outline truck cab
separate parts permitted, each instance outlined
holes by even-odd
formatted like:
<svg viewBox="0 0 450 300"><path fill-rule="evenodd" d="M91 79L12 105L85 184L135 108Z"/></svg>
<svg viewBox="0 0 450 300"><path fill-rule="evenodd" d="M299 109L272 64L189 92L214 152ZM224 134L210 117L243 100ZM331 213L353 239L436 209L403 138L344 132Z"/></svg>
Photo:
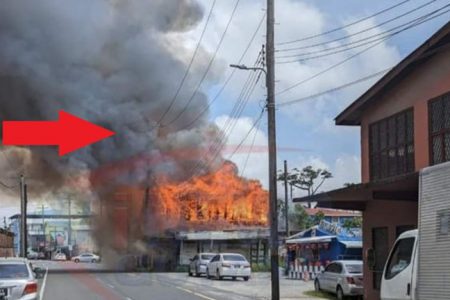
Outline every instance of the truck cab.
<svg viewBox="0 0 450 300"><path fill-rule="evenodd" d="M390 253L386 264L383 273L380 296L382 300L416 300L417 266L418 268L418 230L411 230L401 234L395 243Z"/></svg>

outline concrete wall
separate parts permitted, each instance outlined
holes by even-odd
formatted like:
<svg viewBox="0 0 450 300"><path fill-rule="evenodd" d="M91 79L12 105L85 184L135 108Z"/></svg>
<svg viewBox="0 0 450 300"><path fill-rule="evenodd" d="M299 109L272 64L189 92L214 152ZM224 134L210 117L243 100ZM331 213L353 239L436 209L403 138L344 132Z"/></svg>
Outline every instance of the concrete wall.
<svg viewBox="0 0 450 300"><path fill-rule="evenodd" d="M365 300L375 300L379 299L379 291L373 289L373 274L368 265L366 253L368 249L373 248L372 239L372 229L378 227L387 227L388 231L388 247L391 248L396 239L396 232L397 226L407 226L412 225L417 226L418 206L416 202L374 200L367 202L366 210L363 213L363 248L364 270L364 274Z"/></svg>
<svg viewBox="0 0 450 300"><path fill-rule="evenodd" d="M379 101L378 101L363 113L361 124L361 147L362 163L361 161L362 182L366 183L370 181L369 159L369 125L372 123L387 117L411 107L414 109L415 156L415 169L419 170L429 165L428 113L428 101L438 96L450 91L450 51L448 50L440 53L422 65L403 79L396 87L386 92Z"/></svg>

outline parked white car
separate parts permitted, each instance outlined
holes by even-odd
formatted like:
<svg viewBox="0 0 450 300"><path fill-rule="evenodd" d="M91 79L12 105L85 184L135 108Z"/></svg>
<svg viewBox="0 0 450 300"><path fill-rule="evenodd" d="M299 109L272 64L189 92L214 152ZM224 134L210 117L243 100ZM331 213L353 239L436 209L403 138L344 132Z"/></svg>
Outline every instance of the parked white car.
<svg viewBox="0 0 450 300"><path fill-rule="evenodd" d="M53 260L60 261L66 261L67 259L66 255L65 254L60 252L61 253L56 253L54 256Z"/></svg>
<svg viewBox="0 0 450 300"><path fill-rule="evenodd" d="M90 253L82 253L82 254L72 257L72 259L70 259L76 263L83 262L90 262L95 263L100 262L100 257L94 254Z"/></svg>
<svg viewBox="0 0 450 300"><path fill-rule="evenodd" d="M42 271L42 269L37 268L33 270L31 265L26 258L0 258L0 299L17 300L38 300L38 284L36 278Z"/></svg>
<svg viewBox="0 0 450 300"><path fill-rule="evenodd" d="M251 268L250 264L244 256L240 254L232 253L222 253L214 256L208 264L206 271L207 278L210 279L214 277L221 280L225 277L230 277L234 280L238 277L242 277L246 281L248 281L251 275Z"/></svg>
<svg viewBox="0 0 450 300"><path fill-rule="evenodd" d="M207 265L212 258L217 254L213 253L199 253L190 259L189 270L188 272L189 276L195 275L194 276L198 277L203 274L206 274L206 271Z"/></svg>
<svg viewBox="0 0 450 300"><path fill-rule="evenodd" d="M314 282L315 290L318 291L322 290L334 293L337 295L337 299L341 300L348 296L363 296L363 272L362 274L363 266L362 261L356 260L342 260L340 261L334 261L329 264L322 273L317 276Z"/></svg>

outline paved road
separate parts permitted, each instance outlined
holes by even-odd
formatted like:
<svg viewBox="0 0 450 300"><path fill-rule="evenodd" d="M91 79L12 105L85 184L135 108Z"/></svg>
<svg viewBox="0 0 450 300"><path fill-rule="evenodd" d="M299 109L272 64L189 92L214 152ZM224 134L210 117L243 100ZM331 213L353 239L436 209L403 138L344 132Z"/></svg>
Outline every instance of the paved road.
<svg viewBox="0 0 450 300"><path fill-rule="evenodd" d="M185 274L179 273L106 273L98 272L102 267L98 264L77 264L69 262L59 263L42 261L44 262L35 262L35 265L50 269L45 279L41 279L40 286L44 287L42 300L78 299L109 300L138 300L142 299L157 300L229 300L270 299L270 275L266 273L255 273L248 282L240 280L236 281L228 280L209 280L202 278L189 277ZM282 279L280 286L282 299L309 299L303 295L304 291L313 289L312 283Z"/></svg>

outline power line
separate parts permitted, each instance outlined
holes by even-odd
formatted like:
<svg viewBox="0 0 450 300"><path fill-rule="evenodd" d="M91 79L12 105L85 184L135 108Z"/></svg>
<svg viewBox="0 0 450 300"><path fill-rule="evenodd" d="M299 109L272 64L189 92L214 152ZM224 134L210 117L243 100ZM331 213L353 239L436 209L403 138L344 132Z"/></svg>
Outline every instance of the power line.
<svg viewBox="0 0 450 300"><path fill-rule="evenodd" d="M398 27L404 27L402 29L389 33L391 30L386 31L382 33L357 41L344 45L322 50L321 51L292 55L280 56L280 58L300 57L295 60L277 62L278 64L282 64L298 62L302 62L319 58L325 57L344 52L364 46L382 40L386 40L405 31L412 29L415 27L432 20L450 11L449 10L436 14L438 12L450 6L450 4L448 4L439 9L415 19ZM328 52L330 50L340 48L347 45L356 44L364 40L366 40L377 36L381 36L381 37L356 45L352 47L348 47L340 50L327 53L320 55L313 56L309 56L305 58L300 58L308 54ZM405 27L405 25L410 25Z"/></svg>
<svg viewBox="0 0 450 300"><path fill-rule="evenodd" d="M181 116L188 108L195 97L203 82L206 78L219 50L220 49L225 37L231 23L233 19L238 6L240 2L240 0L236 0L236 2L229 19L224 31L214 52L200 81L189 99L182 110L176 115L174 119L172 119L169 123L165 124L161 124L161 126L165 127L170 125L177 121Z"/></svg>
<svg viewBox="0 0 450 300"><path fill-rule="evenodd" d="M243 178L249 159L249 158L252 152L256 139L256 138L261 122L262 119L260 119L260 121L259 121L255 131L251 145L244 163L243 167L241 171L241 175Z"/></svg>
<svg viewBox="0 0 450 300"><path fill-rule="evenodd" d="M294 84L287 88L283 90L276 93L276 95L279 95L291 90L299 86L316 78L323 74L324 74L333 69L360 55L377 46L383 42L385 41L383 40L382 40L371 46L366 48L339 62L317 73L312 76L305 79L295 84Z"/></svg>
<svg viewBox="0 0 450 300"><path fill-rule="evenodd" d="M391 67L386 69L385 69L372 74L342 85L315 94L300 98L279 103L277 107L287 106L293 104L318 97L329 93L338 91L361 82L366 81L389 71L395 67ZM447 51L449 48L445 45L425 53L414 59L410 61L410 63L424 58L428 56L433 55L442 51Z"/></svg>
<svg viewBox="0 0 450 300"><path fill-rule="evenodd" d="M207 112L213 103L217 100L224 90L232 78L237 69L233 68L230 74L220 89L214 97L195 118L184 126L182 127L187 128L188 128L194 124L199 118ZM238 61L238 64L241 64L248 51L252 44L256 36L259 31L262 24L265 18L265 14L264 14L261 19L255 31L252 36L243 53Z"/></svg>
<svg viewBox="0 0 450 300"><path fill-rule="evenodd" d="M209 11L207 18L199 39L197 43L196 47L188 65L181 81L169 105L156 124L160 124L161 122L167 114L171 109L177 98L192 66L194 60L200 47L203 38L210 20L213 11L216 4L216 0L214 0Z"/></svg>
<svg viewBox="0 0 450 300"><path fill-rule="evenodd" d="M283 102L277 104L277 107L281 107L290 105L307 100L313 99L323 95L338 91L348 87L368 80L386 73L387 72L393 68L388 68L383 70L382 70L372 74L364 77L357 80L355 80L334 88L314 94L300 98Z"/></svg>
<svg viewBox="0 0 450 300"><path fill-rule="evenodd" d="M277 45L281 45L290 44L302 41L313 39L317 37L327 35L331 33L339 31L352 26L360 23L389 11L398 7L410 1L411 0L406 0L399 3L384 9L373 14L360 19L342 26L317 34L298 39L290 41L277 43Z"/></svg>
<svg viewBox="0 0 450 300"><path fill-rule="evenodd" d="M277 50L277 52L282 52L312 48L329 44L335 42L343 40L369 31L375 29L379 28L379 27L399 19L410 14L419 10L439 0L432 0L415 8L395 17L387 20L376 25L345 36L324 42L297 47Z"/></svg>

